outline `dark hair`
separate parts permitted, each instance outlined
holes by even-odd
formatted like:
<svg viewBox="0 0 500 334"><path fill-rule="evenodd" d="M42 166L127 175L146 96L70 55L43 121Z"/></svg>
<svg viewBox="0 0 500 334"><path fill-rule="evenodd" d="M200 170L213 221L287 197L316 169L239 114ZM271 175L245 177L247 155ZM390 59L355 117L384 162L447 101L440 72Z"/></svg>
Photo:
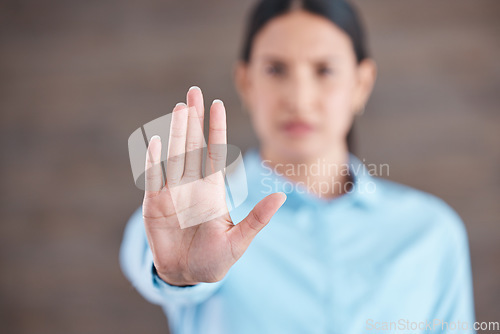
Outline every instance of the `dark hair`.
<svg viewBox="0 0 500 334"><path fill-rule="evenodd" d="M356 57L358 63L368 57L367 47L366 46L363 27L356 11L352 4L344 0L261 0L256 5L250 14L241 55L240 59L246 63L250 61L251 52L255 36L269 21L276 17L280 16L298 8L325 17L345 32L351 39L354 49ZM350 152L354 152L354 123L347 136L347 144Z"/></svg>

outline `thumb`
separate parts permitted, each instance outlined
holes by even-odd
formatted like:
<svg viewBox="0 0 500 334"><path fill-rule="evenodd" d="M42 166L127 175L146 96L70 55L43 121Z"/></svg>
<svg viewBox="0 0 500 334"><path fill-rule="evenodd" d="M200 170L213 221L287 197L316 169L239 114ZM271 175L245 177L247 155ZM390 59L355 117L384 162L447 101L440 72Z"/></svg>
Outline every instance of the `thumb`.
<svg viewBox="0 0 500 334"><path fill-rule="evenodd" d="M283 192L270 194L260 201L248 215L247 217L233 227L229 232L229 239L234 248L233 252L237 260L244 253L258 232L266 226L272 217L283 204L286 200L286 196Z"/></svg>

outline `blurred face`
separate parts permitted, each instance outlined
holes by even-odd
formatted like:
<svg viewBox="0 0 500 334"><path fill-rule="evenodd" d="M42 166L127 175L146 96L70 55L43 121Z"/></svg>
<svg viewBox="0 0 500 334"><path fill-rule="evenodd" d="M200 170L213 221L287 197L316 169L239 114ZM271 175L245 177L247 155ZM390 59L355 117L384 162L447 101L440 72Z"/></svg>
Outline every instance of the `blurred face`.
<svg viewBox="0 0 500 334"><path fill-rule="evenodd" d="M237 70L237 82L240 93L249 110L254 127L262 147L262 151L291 160L303 160L325 156L332 150L347 150L346 137L356 112L366 103L374 77L374 64L367 61L358 66L352 43L348 35L326 18L303 11L297 10L273 19L259 31L254 40L249 64L240 64Z"/></svg>

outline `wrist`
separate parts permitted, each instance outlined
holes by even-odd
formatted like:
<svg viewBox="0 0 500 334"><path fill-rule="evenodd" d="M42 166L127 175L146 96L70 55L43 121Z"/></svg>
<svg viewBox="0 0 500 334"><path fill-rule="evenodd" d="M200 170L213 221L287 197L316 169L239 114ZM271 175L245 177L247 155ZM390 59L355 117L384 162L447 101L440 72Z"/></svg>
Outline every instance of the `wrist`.
<svg viewBox="0 0 500 334"><path fill-rule="evenodd" d="M193 286L199 284L199 282L189 282L177 279L173 279L162 274L163 273L158 272L154 264L153 265L153 275L155 275L161 280L167 284L172 286L183 287L188 287Z"/></svg>

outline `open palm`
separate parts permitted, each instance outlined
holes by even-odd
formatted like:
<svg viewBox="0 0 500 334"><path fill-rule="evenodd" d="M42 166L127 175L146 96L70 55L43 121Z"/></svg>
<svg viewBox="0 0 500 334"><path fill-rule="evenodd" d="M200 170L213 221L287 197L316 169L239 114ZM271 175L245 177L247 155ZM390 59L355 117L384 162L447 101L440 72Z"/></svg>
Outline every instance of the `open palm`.
<svg viewBox="0 0 500 334"><path fill-rule="evenodd" d="M161 139L154 135L148 147L146 162L146 189L143 204L143 216L149 244L153 254L154 264L159 276L168 283L174 285L190 285L202 282L213 282L221 280L233 264L240 258L256 235L269 221L285 200L285 195L281 193L271 194L258 203L244 220L235 225L232 221L227 208L223 173L226 161L226 113L223 103L217 100L212 103L210 110L208 145L205 164L205 173L202 172L204 139L203 131L204 107L202 92L196 86L187 92L187 104L181 103L174 108L172 115L166 170L166 182L162 181L161 154Z"/></svg>

